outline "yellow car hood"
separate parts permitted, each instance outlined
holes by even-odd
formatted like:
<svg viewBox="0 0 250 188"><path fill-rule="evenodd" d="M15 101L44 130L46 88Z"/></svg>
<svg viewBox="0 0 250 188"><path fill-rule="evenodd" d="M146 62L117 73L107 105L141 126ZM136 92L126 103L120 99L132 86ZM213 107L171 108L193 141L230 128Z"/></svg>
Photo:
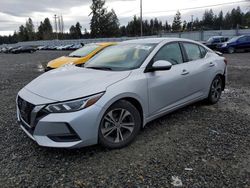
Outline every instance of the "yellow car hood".
<svg viewBox="0 0 250 188"><path fill-rule="evenodd" d="M82 64L86 62L87 60L87 58L85 57L78 58L76 57L71 57L63 56L59 58L53 60L48 63L47 67L53 68L57 68L69 63L74 63L75 65L80 64Z"/></svg>

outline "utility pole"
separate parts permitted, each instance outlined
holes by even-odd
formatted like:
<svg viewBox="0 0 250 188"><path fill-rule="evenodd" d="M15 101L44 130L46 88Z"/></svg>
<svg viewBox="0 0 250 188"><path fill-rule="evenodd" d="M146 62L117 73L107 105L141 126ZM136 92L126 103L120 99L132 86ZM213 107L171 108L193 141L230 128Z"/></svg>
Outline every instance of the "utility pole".
<svg viewBox="0 0 250 188"><path fill-rule="evenodd" d="M58 19L58 33L61 33L61 21L59 16Z"/></svg>
<svg viewBox="0 0 250 188"><path fill-rule="evenodd" d="M55 27L56 39L58 39L57 26L57 15L55 13L54 17L55 21Z"/></svg>
<svg viewBox="0 0 250 188"><path fill-rule="evenodd" d="M140 22L141 26L141 36L143 36L143 26L142 13L142 0L140 0L140 20L141 24Z"/></svg>
<svg viewBox="0 0 250 188"><path fill-rule="evenodd" d="M62 28L62 33L64 33L64 25L63 16L61 14L61 28L62 26L61 30Z"/></svg>
<svg viewBox="0 0 250 188"><path fill-rule="evenodd" d="M193 19L194 15L191 15L191 32L193 29Z"/></svg>

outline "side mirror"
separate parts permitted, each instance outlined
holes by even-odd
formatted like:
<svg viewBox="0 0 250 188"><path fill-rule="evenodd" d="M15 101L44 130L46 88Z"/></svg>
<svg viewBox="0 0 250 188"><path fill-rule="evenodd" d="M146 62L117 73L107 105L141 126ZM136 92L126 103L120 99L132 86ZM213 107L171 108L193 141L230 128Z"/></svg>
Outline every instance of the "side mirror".
<svg viewBox="0 0 250 188"><path fill-rule="evenodd" d="M155 62L154 63L151 68L150 70L153 71L159 71L170 70L172 66L172 64L168 61L163 60L159 60Z"/></svg>

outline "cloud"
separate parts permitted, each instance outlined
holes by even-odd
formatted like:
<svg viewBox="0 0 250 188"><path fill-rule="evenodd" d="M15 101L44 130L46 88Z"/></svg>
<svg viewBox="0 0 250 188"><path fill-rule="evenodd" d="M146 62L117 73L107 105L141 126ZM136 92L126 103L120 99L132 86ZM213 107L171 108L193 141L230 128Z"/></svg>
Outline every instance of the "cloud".
<svg viewBox="0 0 250 188"><path fill-rule="evenodd" d="M40 0L35 1L33 0L0 0L0 34L7 31L12 31L17 30L21 24L25 24L26 20L31 17L33 21L35 26L36 26L47 17L51 20L53 25L53 18L54 14L60 15L64 15L65 29L68 29L72 25L79 21L83 27L89 29L90 16L88 16L90 12L90 7L92 0ZM167 12L167 10L175 10L189 7L198 6L202 6L212 4L228 2L233 2L233 0L209 0L211 1L203 0L176 0L172 1L160 0L148 1L150 0L143 0L143 4L144 18L152 18L157 17L164 21L167 19L170 23L172 20L172 18L175 12ZM133 15L139 15L139 0L106 0L106 5L109 9L113 8L118 16L120 21L121 25L125 25L128 21L132 19ZM204 10L181 11L184 19L189 20L191 12L196 17L200 17ZM222 10L227 11L231 8L240 5L242 5L242 9L248 7L249 7L247 3L241 4L236 4L228 6L214 7L213 10ZM149 14L146 12L162 11L163 9L163 13Z"/></svg>

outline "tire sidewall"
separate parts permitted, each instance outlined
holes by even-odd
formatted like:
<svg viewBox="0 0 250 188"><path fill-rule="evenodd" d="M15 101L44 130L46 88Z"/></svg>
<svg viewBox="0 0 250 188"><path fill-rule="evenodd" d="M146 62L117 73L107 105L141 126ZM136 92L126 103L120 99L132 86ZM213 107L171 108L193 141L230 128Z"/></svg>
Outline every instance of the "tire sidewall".
<svg viewBox="0 0 250 188"><path fill-rule="evenodd" d="M222 84L222 80L220 76L218 74L213 80L210 86L209 96L208 97L208 101L210 104L214 104L218 102L221 96L222 92L222 91L221 89L220 95L217 100L214 100L212 96L212 86L214 82L216 79L220 79L221 84Z"/></svg>
<svg viewBox="0 0 250 188"><path fill-rule="evenodd" d="M140 114L136 108L137 107L133 106L130 102L124 100L120 100L109 107L104 114L102 118L101 122L99 126L98 133L98 142L103 146L107 148L114 149L116 149L124 147L131 143L135 138L140 130L141 124L141 119ZM106 140L103 136L101 132L101 127L103 123L105 117L107 113L114 109L118 109L116 108L122 108L127 110L130 112L134 119L135 125L134 129L132 133L129 137L129 138L124 141L121 142L116 144L117 143L112 143Z"/></svg>

